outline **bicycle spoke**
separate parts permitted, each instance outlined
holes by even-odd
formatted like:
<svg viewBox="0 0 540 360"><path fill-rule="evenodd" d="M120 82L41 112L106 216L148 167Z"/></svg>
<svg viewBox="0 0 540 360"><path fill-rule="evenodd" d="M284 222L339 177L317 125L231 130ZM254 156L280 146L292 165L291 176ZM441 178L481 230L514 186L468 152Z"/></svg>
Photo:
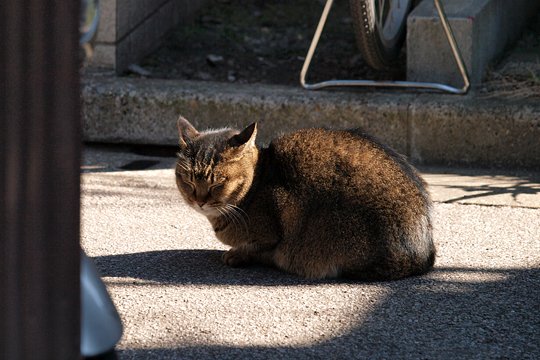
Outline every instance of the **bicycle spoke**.
<svg viewBox="0 0 540 360"><path fill-rule="evenodd" d="M384 25L384 10L386 6L386 0L378 0L377 3L378 6L376 8L377 26L378 28L382 28Z"/></svg>
<svg viewBox="0 0 540 360"><path fill-rule="evenodd" d="M386 25L389 20L389 16L392 16L391 11L392 3L390 3L394 0L377 0L375 8L376 16L377 27L382 30Z"/></svg>

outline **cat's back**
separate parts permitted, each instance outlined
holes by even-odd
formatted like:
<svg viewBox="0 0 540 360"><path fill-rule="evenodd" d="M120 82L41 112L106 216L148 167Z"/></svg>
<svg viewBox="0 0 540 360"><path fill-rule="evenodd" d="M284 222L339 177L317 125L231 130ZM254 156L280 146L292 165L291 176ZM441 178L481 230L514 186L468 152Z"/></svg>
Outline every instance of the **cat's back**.
<svg viewBox="0 0 540 360"><path fill-rule="evenodd" d="M275 197L275 207L281 211L281 223L285 224L283 234L291 233L295 243L303 241L326 255L318 258L318 264L343 264L334 268L330 266L320 273L339 269L344 276L368 279L395 279L410 275L424 273L434 265L435 249L432 237L431 213L432 203L424 182L416 171L402 156L380 142L359 130L305 129L286 135L272 142L268 150L275 174L270 186ZM335 263L324 260L329 252L323 250L330 242L335 253ZM309 276L319 277L316 272Z"/></svg>
<svg viewBox="0 0 540 360"><path fill-rule="evenodd" d="M384 146L360 130L355 129L351 130L333 130L318 128L304 129L284 135L272 141L270 148L274 156L286 166L298 168L314 166L322 170L333 170L328 168L324 169L318 167L323 164L328 165L346 159L346 163L368 163L374 159L385 158L389 156Z"/></svg>
<svg viewBox="0 0 540 360"><path fill-rule="evenodd" d="M380 193L382 196L385 192L390 196L398 189L403 194L409 196L415 194L425 197L425 185L412 166L408 164L405 158L372 137L357 129L350 130L304 129L283 136L274 140L270 145L269 149L274 159L276 169L283 180L323 190L329 190L333 191L346 188L350 191Z"/></svg>

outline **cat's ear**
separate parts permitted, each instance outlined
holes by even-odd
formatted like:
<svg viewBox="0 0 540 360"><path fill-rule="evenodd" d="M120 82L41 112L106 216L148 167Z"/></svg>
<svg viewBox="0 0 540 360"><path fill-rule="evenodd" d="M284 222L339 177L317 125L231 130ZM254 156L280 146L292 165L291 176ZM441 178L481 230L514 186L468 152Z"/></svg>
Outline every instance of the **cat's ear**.
<svg viewBox="0 0 540 360"><path fill-rule="evenodd" d="M187 142L191 139L198 137L199 133L188 120L181 116L177 119L177 124L179 139L179 144L181 148L187 147Z"/></svg>
<svg viewBox="0 0 540 360"><path fill-rule="evenodd" d="M229 145L232 147L237 148L255 147L255 141L257 133L257 123L255 122L250 125L243 130L238 134L233 136L229 141Z"/></svg>

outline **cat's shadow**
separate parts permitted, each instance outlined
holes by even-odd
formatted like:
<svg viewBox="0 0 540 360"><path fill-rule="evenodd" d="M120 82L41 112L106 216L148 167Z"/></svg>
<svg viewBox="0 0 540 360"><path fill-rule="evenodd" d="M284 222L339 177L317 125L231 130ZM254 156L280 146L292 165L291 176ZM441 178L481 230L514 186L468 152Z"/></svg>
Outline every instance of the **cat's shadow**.
<svg viewBox="0 0 540 360"><path fill-rule="evenodd" d="M450 359L468 357L499 358L523 358L524 353L533 356L538 354L536 325L537 321L539 269L501 269L461 267L439 268L434 270L432 275L385 283L387 294L371 307L366 317L338 336L304 345L292 346L250 344L246 345L204 344L171 344L148 348L130 347L119 350L119 357L143 359L172 358L192 359L211 358L260 359L287 358L351 359L362 358L431 358ZM265 267L229 268L221 262L222 250L166 250L94 257L101 275L118 278L136 286L140 282L145 285L217 285L296 286L321 284ZM475 281L474 274L488 277ZM370 301L365 296L359 296L357 301ZM464 274L473 274L470 279Z"/></svg>
<svg viewBox="0 0 540 360"><path fill-rule="evenodd" d="M300 285L332 283L337 280L309 280L268 267L256 266L251 266L244 268L232 268L224 265L221 259L223 251L219 250L195 249L184 249L182 250L164 250L114 255L98 256L93 259L100 274L105 277L128 278L163 284L247 285L260 285L264 286L281 285Z"/></svg>

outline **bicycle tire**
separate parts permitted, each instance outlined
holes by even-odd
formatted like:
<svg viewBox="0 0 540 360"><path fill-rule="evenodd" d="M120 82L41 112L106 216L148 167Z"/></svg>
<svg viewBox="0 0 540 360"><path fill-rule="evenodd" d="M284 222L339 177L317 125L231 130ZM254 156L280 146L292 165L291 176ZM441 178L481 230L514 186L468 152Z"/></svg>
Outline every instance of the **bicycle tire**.
<svg viewBox="0 0 540 360"><path fill-rule="evenodd" d="M407 17L413 6L413 1L411 0L406 3L405 8L399 10L402 16L393 36L387 39L383 39L383 29L380 29L376 17L376 10L375 2L378 0L349 0L350 11L357 45L366 63L374 69L387 71L390 70L396 70L397 65L397 60L404 42L406 33L406 23Z"/></svg>

